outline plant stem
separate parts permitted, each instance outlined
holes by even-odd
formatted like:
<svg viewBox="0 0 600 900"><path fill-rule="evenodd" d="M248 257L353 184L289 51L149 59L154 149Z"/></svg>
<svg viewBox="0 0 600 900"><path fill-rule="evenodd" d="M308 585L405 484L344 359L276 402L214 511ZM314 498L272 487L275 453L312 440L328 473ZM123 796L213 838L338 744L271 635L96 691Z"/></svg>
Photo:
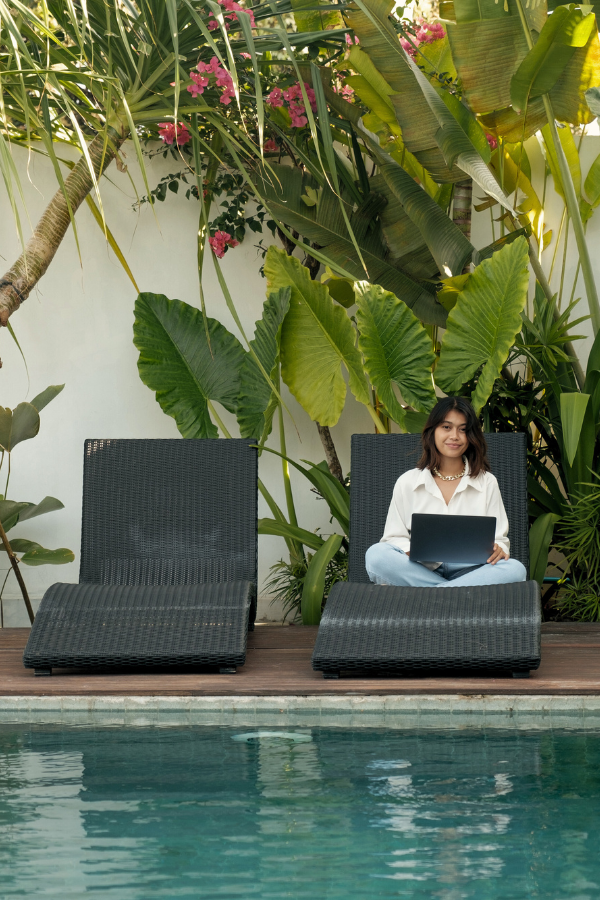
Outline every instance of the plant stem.
<svg viewBox="0 0 600 900"><path fill-rule="evenodd" d="M552 261L548 278L549 283L551 282L554 268L563 228L565 220L567 214L566 205L563 210L560 223L553 255Z"/></svg>
<svg viewBox="0 0 600 900"><path fill-rule="evenodd" d="M569 217L571 221L579 253L579 257L583 274L592 326L595 336L600 330L600 303L597 292L588 246L577 199L571 175L561 142L558 135L551 102L548 95L544 95L543 100L560 171Z"/></svg>
<svg viewBox="0 0 600 900"><path fill-rule="evenodd" d="M284 487L289 521L291 525L297 526L298 522L295 510L289 470L289 465L286 459L281 459L282 467ZM280 433L280 451L283 457L287 456L283 414L281 404L278 404L279 431Z"/></svg>
<svg viewBox="0 0 600 900"><path fill-rule="evenodd" d="M570 219L567 217L567 222L564 243L562 264L558 300L558 311L561 309L563 290L567 255L569 232Z"/></svg>
<svg viewBox="0 0 600 900"><path fill-rule="evenodd" d="M26 587L19 568L19 563L14 553L1 523L0 524L0 538L3 544L18 582L21 591L31 624L33 624L35 616L31 604Z"/></svg>
<svg viewBox="0 0 600 900"><path fill-rule="evenodd" d="M343 472L331 434L330 430L328 426L322 426L316 421L318 431L323 447L330 472L340 483L344 484Z"/></svg>
<svg viewBox="0 0 600 900"><path fill-rule="evenodd" d="M389 433L384 424L381 420L373 406L367 402L366 407L374 422L376 427L377 433L386 434Z"/></svg>

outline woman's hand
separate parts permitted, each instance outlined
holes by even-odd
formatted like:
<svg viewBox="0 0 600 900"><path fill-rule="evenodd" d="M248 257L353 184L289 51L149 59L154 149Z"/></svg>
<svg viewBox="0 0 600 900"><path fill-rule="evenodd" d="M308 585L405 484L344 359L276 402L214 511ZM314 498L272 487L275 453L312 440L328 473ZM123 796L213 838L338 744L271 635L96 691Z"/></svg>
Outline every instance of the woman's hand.
<svg viewBox="0 0 600 900"><path fill-rule="evenodd" d="M509 555L495 542L493 549L492 555L488 558L487 563L494 565L499 561L504 559L508 559Z"/></svg>

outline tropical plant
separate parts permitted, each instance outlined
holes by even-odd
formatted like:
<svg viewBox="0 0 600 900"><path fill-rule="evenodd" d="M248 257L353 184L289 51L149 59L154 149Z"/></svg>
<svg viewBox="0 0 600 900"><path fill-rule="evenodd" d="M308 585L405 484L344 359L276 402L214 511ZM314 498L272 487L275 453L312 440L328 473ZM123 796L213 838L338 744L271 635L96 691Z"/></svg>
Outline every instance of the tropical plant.
<svg viewBox="0 0 600 900"><path fill-rule="evenodd" d="M288 546L292 571L303 575L302 616L305 624L318 624L327 574L349 532L349 498L346 488L331 474L326 463L301 465L287 458L279 384L281 379L313 420L332 426L338 421L347 397L345 370L352 395L366 406L379 431L386 429L372 402L372 389L378 394L381 412L404 428L421 428L423 415L436 403L432 369L436 360L429 334L406 304L378 285L358 281L354 287L357 310L355 317L333 300L326 285L312 280L306 267L284 251L269 247L265 264L268 296L248 352L218 321L208 318L205 329L200 310L155 294L141 294L136 302L134 341L140 353L138 366L141 378L155 393L162 410L174 418L183 437L217 437L219 428L226 437L231 436L213 404L218 403L236 415L242 437L255 437L262 450L269 435L277 406L288 516L283 514L262 482L258 485L273 515L259 522L260 533L283 536ZM477 266L449 314L435 375L436 383L447 391L461 387L467 379L478 377L472 398L478 410L484 406L519 331L528 288L527 243L519 236ZM325 539L298 526L289 480L289 464L301 472L324 498L341 530ZM480 308L486 308L486 320L481 319ZM307 551L317 551L309 561Z"/></svg>
<svg viewBox="0 0 600 900"><path fill-rule="evenodd" d="M16 526L38 516L64 508L62 503L54 497L47 496L40 503L22 502L7 499L7 493L10 480L12 452L19 443L33 438L38 434L40 426L40 413L63 389L65 385L52 385L28 402L22 402L14 409L0 407L0 470L5 464L7 473L4 491L0 498L0 539L2 543L0 550L7 553L10 565L0 592L0 619L2 615L2 594L10 572L14 572L20 588L30 621L34 621L34 614L19 564L30 566L66 564L74 560L73 552L64 548L50 550L31 540L20 537L9 540L6 533Z"/></svg>

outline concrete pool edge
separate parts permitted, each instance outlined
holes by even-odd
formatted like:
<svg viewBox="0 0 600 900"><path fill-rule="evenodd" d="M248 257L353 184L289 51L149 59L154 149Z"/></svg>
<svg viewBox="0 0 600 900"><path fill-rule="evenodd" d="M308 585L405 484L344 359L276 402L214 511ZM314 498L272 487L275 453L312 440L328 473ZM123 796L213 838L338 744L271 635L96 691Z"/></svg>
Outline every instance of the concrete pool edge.
<svg viewBox="0 0 600 900"><path fill-rule="evenodd" d="M220 725L394 727L402 728L453 727L600 728L600 695L539 696L531 695L340 695L316 696L195 696L0 696L0 724L30 724L167 725L192 724Z"/></svg>

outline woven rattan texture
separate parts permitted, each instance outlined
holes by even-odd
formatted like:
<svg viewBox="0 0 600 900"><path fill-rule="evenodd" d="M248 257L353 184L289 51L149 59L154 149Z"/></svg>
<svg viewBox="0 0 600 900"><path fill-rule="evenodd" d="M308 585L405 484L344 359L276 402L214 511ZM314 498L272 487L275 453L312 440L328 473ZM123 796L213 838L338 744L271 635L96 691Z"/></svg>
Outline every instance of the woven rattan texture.
<svg viewBox="0 0 600 900"><path fill-rule="evenodd" d="M369 583L364 562L366 549L381 539L389 506L396 481L405 471L416 467L421 453L421 435L382 435L354 434L352 438L351 465L351 508L349 581ZM486 434L490 466L498 481L509 522L510 554L529 568L526 456L526 438L525 434Z"/></svg>
<svg viewBox="0 0 600 900"><path fill-rule="evenodd" d="M178 585L217 581L257 581L257 453L248 440L166 440L87 440L85 446L82 535L80 582L100 584L149 584Z"/></svg>
<svg viewBox="0 0 600 900"><path fill-rule="evenodd" d="M231 583L175 586L108 586L85 584L55 584L45 594L36 617L24 654L24 666L29 667L143 666L147 667L182 665L215 666L237 666L245 663L249 611L255 594L254 584L247 581Z"/></svg>
<svg viewBox="0 0 600 900"><path fill-rule="evenodd" d="M385 670L419 669L452 670L521 670L538 668L540 661L540 591L536 581L517 584L467 588L415 588L339 583L334 586L329 596L320 626L313 655L313 668L324 671L358 669Z"/></svg>

